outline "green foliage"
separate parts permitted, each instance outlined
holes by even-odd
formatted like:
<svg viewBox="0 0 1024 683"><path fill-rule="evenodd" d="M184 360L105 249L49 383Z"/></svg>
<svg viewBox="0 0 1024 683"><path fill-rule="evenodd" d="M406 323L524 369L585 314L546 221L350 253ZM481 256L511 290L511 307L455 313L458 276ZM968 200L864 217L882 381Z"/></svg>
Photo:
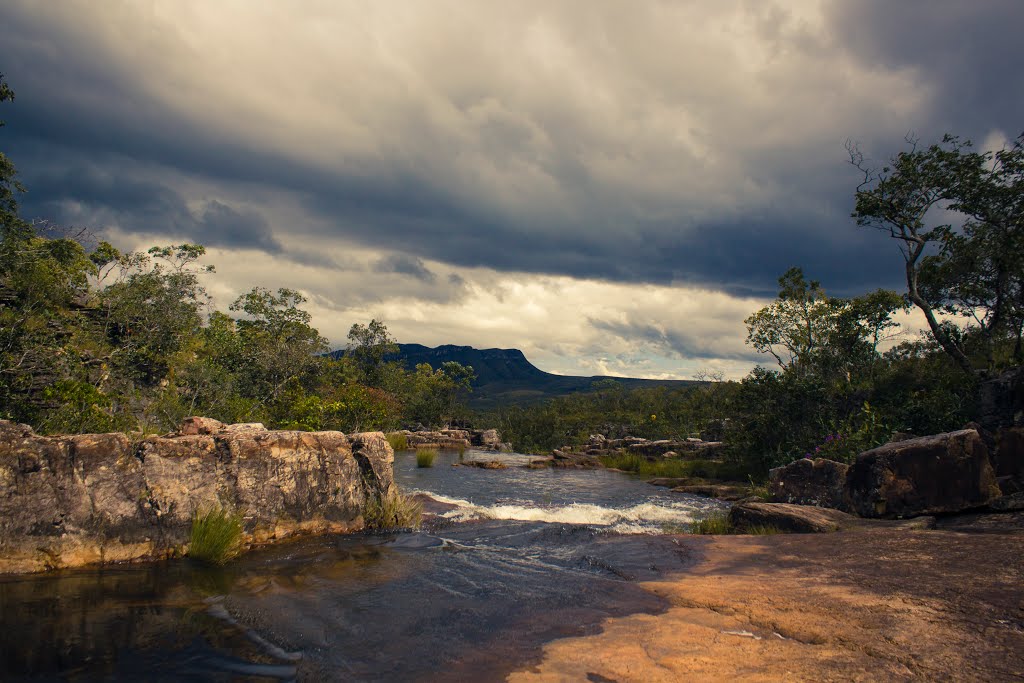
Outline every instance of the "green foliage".
<svg viewBox="0 0 1024 683"><path fill-rule="evenodd" d="M411 496L393 490L390 494L374 497L368 500L364 512L364 521L368 528L377 530L418 529L421 523L422 511L422 504Z"/></svg>
<svg viewBox="0 0 1024 683"><path fill-rule="evenodd" d="M732 463L698 459L693 460L671 459L649 459L641 455L629 453L621 453L598 458L605 467L638 474L645 477L698 478L724 480L745 478L744 473Z"/></svg>
<svg viewBox="0 0 1024 683"><path fill-rule="evenodd" d="M1024 133L1010 146L995 152L973 152L971 142L947 134L941 143L921 149L916 140L908 139L909 149L901 152L879 170L868 167L860 150L849 144L851 162L865 175L857 191L854 215L859 225L873 228L898 241L904 257L908 299L924 313L934 340L962 371L993 369L1003 363L1020 364L1024 359L1021 339L1024 328L1024 237L1020 228L1024 215ZM961 327L937 318L939 310L963 317ZM1013 353L1000 355L1000 348L1011 347Z"/></svg>
<svg viewBox="0 0 1024 683"><path fill-rule="evenodd" d="M221 565L238 555L241 550L242 526L242 518L240 514L227 511L218 505L204 510L197 510L193 516L188 555L194 559L211 564Z"/></svg>
<svg viewBox="0 0 1024 683"><path fill-rule="evenodd" d="M406 434L402 432L391 432L386 435L387 440L394 451L406 450L409 448Z"/></svg>
<svg viewBox="0 0 1024 683"><path fill-rule="evenodd" d="M433 466L437 453L435 449L425 448L418 448L416 451L416 457L417 467L422 468L428 468Z"/></svg>

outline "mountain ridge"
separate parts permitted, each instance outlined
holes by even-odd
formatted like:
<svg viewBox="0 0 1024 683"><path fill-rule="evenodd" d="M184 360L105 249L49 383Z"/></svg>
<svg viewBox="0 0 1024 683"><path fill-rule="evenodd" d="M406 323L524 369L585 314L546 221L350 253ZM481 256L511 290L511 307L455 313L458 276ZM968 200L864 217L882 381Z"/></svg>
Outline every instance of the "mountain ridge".
<svg viewBox="0 0 1024 683"><path fill-rule="evenodd" d="M513 348L507 349L494 348L486 349L451 344L429 347L419 344L399 344L399 353L392 356L392 360L400 360L410 369L421 363L427 363L436 369L446 362L453 361L472 366L477 376L473 383L473 390L468 401L473 407L482 408L506 404L524 404L564 395L590 390L595 382L612 379L628 389L659 386L678 388L702 384L694 380L668 380L616 377L603 375L585 376L559 375L543 371L532 364L521 350Z"/></svg>

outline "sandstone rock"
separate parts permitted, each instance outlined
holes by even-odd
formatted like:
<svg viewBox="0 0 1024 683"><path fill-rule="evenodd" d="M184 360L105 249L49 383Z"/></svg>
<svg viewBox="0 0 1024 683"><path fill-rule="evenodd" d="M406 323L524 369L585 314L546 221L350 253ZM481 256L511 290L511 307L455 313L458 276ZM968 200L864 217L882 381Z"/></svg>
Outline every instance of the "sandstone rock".
<svg viewBox="0 0 1024 683"><path fill-rule="evenodd" d="M648 480L647 483L652 485L673 488L694 484L704 483L702 480L690 477L656 477Z"/></svg>
<svg viewBox="0 0 1024 683"><path fill-rule="evenodd" d="M783 532L798 533L818 533L835 531L857 525L856 517L837 510L795 504L746 502L732 506L729 516L730 521L737 530L741 531L756 527L774 527Z"/></svg>
<svg viewBox="0 0 1024 683"><path fill-rule="evenodd" d="M726 484L694 484L674 487L671 491L728 501L737 501L745 499L749 494L749 490L747 486Z"/></svg>
<svg viewBox="0 0 1024 683"><path fill-rule="evenodd" d="M453 466L470 467L493 470L494 469L506 469L508 464L498 461L469 460L456 463L453 463Z"/></svg>
<svg viewBox="0 0 1024 683"><path fill-rule="evenodd" d="M214 419L205 417L193 416L184 419L179 428L178 433L184 435L209 435L221 431L225 426L223 423Z"/></svg>
<svg viewBox="0 0 1024 683"><path fill-rule="evenodd" d="M0 420L0 574L108 562L159 558L181 553L186 545L194 512L215 505L242 512L245 542L260 543L298 533L353 530L361 527L363 507L371 496L385 495L393 489L393 454L382 433L359 434L349 437L339 432L274 432L255 428L221 429L212 434L185 434L162 437L152 436L133 444L124 434L91 434L56 437L38 437L27 427ZM214 429L210 422L193 422L189 429Z"/></svg>
<svg viewBox="0 0 1024 683"><path fill-rule="evenodd" d="M845 488L846 479L849 466L835 461L819 458L811 460L806 458L797 460L785 466L772 469L769 474L769 489L773 502L818 506L846 510L850 509Z"/></svg>
<svg viewBox="0 0 1024 683"><path fill-rule="evenodd" d="M439 431L404 431L409 448L436 448L456 450L465 450L471 447L468 431L462 430L441 430Z"/></svg>
<svg viewBox="0 0 1024 683"><path fill-rule="evenodd" d="M986 447L975 429L953 432L890 443L860 454L847 473L846 488L851 510L864 517L897 517L960 511L984 505L999 495Z"/></svg>

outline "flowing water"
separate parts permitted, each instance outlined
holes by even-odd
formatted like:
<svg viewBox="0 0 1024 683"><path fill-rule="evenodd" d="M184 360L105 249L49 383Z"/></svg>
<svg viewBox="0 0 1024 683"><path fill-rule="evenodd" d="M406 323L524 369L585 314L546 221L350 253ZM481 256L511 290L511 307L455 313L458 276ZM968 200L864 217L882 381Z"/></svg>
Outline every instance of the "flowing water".
<svg viewBox="0 0 1024 683"><path fill-rule="evenodd" d="M252 552L222 568L203 567L188 560L0 579L0 680L501 680L505 674L534 660L547 640L593 632L605 617L665 609L660 600L634 583L684 569L692 559L674 537L663 535L716 507L714 502L669 492L617 472L525 469L529 456L441 452L432 468L417 468L413 453L397 453L394 473L404 490L419 493L430 515L422 531L413 533L348 535L303 539ZM503 460L507 470L453 466L461 460Z"/></svg>

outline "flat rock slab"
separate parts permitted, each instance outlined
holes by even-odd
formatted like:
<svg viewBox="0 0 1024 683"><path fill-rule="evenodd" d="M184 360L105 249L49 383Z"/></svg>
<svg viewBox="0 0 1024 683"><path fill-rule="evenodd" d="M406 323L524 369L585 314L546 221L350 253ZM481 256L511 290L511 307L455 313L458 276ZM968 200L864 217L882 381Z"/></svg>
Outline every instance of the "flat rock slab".
<svg viewBox="0 0 1024 683"><path fill-rule="evenodd" d="M859 526L863 524L856 517L838 510L782 503L764 503L751 502L734 505L730 511L730 521L734 527L741 531L755 527L773 527L783 532L794 533L826 533Z"/></svg>
<svg viewBox="0 0 1024 683"><path fill-rule="evenodd" d="M749 487L740 485L718 484L699 484L697 485L688 485L673 487L672 491L687 494L713 498L726 501L738 501L743 499L749 497Z"/></svg>

